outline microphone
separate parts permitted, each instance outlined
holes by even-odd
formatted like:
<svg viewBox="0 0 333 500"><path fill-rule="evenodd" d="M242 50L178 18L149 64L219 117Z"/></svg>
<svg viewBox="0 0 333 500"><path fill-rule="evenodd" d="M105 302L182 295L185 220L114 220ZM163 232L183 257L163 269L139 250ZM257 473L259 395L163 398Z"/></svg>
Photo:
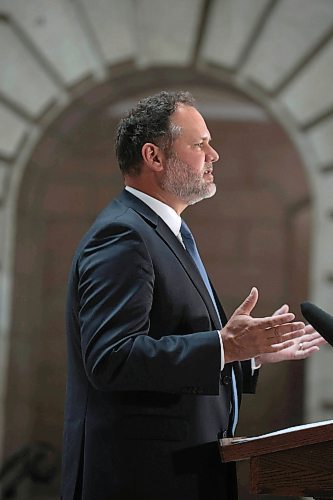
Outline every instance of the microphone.
<svg viewBox="0 0 333 500"><path fill-rule="evenodd" d="M327 342L333 346L333 316L323 310L317 306L310 302L303 302L300 307L301 307L301 312L304 317Z"/></svg>

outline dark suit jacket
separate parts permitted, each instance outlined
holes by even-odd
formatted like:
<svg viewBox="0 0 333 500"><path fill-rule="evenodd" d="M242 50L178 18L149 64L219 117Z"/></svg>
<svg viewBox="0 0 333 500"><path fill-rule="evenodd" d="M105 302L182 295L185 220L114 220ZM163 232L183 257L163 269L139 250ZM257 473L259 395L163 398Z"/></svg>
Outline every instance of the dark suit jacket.
<svg viewBox="0 0 333 500"><path fill-rule="evenodd" d="M67 309L68 357L68 375L64 438L62 500L82 499L87 500L140 499L144 500L220 498L221 493L230 497L235 496L232 466L222 466L218 457L217 436L228 432L231 395L231 368L228 364L220 375L220 344L216 329L220 329L220 322L209 294L193 261L180 242L156 213L130 193L124 190L99 216L81 242L75 255L70 276ZM234 363L240 397L243 389L253 392L256 378L243 375L240 363ZM225 323L225 316L221 307L220 316Z"/></svg>

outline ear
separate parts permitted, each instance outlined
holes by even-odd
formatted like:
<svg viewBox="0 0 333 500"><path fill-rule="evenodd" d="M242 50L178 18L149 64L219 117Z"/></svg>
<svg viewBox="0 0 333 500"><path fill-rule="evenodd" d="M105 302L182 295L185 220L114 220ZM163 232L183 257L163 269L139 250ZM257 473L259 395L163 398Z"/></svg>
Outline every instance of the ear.
<svg viewBox="0 0 333 500"><path fill-rule="evenodd" d="M163 170L163 164L165 156L161 149L156 145L152 143L145 143L142 147L141 153L144 163L152 170L158 172Z"/></svg>

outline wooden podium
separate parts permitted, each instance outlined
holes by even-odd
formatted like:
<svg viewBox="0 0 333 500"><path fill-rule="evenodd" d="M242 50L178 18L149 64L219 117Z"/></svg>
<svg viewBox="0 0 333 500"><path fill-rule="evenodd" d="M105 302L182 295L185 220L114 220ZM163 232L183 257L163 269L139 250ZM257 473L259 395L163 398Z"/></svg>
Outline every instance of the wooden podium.
<svg viewBox="0 0 333 500"><path fill-rule="evenodd" d="M226 462L250 459L250 485L252 493L261 494L271 494L285 496L301 496L318 498L333 499L333 420L324 422L299 426L251 438L229 438L220 440L220 450L222 461Z"/></svg>

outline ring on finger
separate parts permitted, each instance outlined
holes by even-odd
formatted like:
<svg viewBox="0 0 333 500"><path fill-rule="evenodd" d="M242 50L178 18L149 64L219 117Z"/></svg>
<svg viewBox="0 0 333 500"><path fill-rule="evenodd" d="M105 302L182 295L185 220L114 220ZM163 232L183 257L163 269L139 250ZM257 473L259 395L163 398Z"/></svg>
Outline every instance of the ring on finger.
<svg viewBox="0 0 333 500"><path fill-rule="evenodd" d="M303 350L303 344L301 341L299 344L299 350Z"/></svg>

